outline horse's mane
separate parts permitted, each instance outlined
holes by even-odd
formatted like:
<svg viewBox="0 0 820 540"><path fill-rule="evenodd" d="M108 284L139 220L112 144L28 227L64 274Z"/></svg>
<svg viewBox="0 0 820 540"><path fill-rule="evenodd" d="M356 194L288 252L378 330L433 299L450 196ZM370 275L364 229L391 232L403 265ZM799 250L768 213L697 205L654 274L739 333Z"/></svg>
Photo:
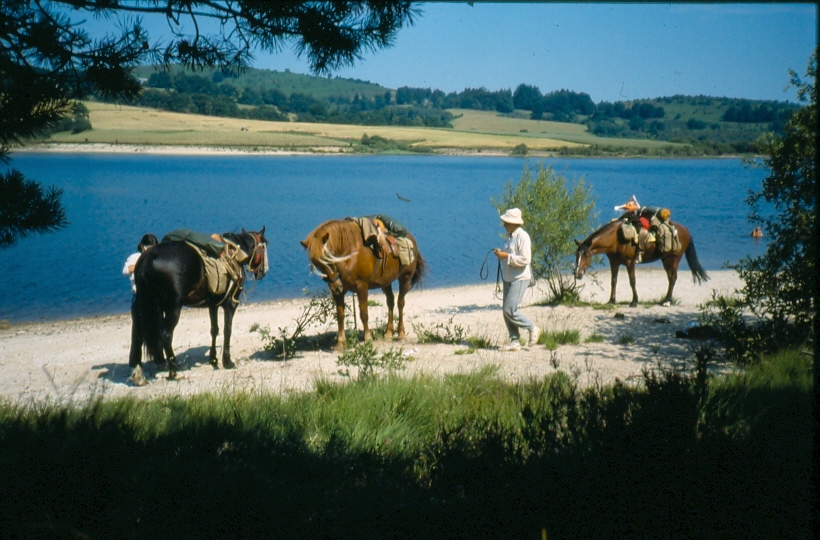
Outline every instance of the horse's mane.
<svg viewBox="0 0 820 540"><path fill-rule="evenodd" d="M618 224L618 220L614 221L608 222L601 226L582 241L579 246L587 245L585 246L591 245L592 240L600 234L607 228Z"/></svg>
<svg viewBox="0 0 820 540"><path fill-rule="evenodd" d="M305 238L304 243L309 246L315 241L321 241L321 239L326 233L329 235L327 243L329 251L338 256L346 255L358 249L361 244L361 233L359 227L354 221L344 220L328 220L320 225Z"/></svg>

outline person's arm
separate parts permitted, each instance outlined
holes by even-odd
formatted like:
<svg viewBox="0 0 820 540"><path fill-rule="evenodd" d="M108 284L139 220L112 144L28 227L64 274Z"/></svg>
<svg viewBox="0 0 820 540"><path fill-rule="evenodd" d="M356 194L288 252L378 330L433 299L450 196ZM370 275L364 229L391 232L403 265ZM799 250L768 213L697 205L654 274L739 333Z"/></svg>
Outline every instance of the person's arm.
<svg viewBox="0 0 820 540"><path fill-rule="evenodd" d="M122 273L123 275L128 276L134 272L136 263L139 257L138 252L129 256L126 261L123 268Z"/></svg>

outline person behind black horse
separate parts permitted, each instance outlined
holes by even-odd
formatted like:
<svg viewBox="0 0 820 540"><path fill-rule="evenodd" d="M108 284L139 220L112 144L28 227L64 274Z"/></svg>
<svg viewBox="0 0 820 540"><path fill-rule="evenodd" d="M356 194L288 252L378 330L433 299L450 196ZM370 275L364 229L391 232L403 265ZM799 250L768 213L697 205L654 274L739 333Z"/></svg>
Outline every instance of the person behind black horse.
<svg viewBox="0 0 820 540"><path fill-rule="evenodd" d="M130 278L132 294L131 307L132 329L132 342L129 358L129 365L139 357L141 344L140 337L141 333L138 333L139 327L139 318L136 312L136 287L134 273L137 262L143 253L153 246L158 244L158 238L154 235L149 233L144 235L137 246L137 250L128 257L123 268L122 273Z"/></svg>

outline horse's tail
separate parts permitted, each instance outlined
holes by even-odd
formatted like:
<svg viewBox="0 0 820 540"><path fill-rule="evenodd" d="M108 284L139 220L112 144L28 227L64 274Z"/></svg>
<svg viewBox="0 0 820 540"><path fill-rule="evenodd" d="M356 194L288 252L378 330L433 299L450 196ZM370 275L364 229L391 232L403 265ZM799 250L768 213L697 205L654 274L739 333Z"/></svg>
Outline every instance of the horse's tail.
<svg viewBox="0 0 820 540"><path fill-rule="evenodd" d="M153 250L149 250L140 257L135 272L135 281L137 289L136 297L137 315L140 321L141 337L151 359L161 364L164 360L162 338L162 311L155 289L156 275L154 265L156 254Z"/></svg>
<svg viewBox="0 0 820 540"><path fill-rule="evenodd" d="M419 251L417 246L415 246L415 250L416 266L415 271L411 279L411 288L422 281L427 269L426 262Z"/></svg>
<svg viewBox="0 0 820 540"><path fill-rule="evenodd" d="M698 259L693 239L690 237L689 243L685 251L685 255L687 263L693 275L693 279L696 284L700 284L708 280L709 277L701 265Z"/></svg>

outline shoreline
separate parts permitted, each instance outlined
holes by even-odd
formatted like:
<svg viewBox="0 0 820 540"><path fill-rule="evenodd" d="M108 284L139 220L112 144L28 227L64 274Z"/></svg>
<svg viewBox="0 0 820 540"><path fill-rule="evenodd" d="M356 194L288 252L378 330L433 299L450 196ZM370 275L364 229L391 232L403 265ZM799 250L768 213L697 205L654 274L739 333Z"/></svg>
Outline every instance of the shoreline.
<svg viewBox="0 0 820 540"><path fill-rule="evenodd" d="M130 309L124 311L110 312L82 315L72 315L17 321L9 319L0 318L0 331L42 325L66 323L65 324L99 321L124 317L130 317ZM460 285L446 285L434 287L420 287L408 293L408 298L420 292L429 294L448 293L454 291L490 286L495 287L495 282L482 281ZM240 308L252 309L270 307L277 304L289 304L307 301L306 296L296 296L271 299L246 301L240 303ZM602 268L587 275L596 275L599 282L596 288L600 289L597 293L593 293L595 303L605 303L608 297L603 297L603 287L609 288L609 270ZM650 276L664 273L663 269L658 267L637 268L638 283L641 276ZM708 276L718 276L721 281L725 280L722 275L733 275L737 273L733 270L725 269L707 271ZM624 291L629 291L628 280L619 278L618 285L618 293L619 302ZM682 280L690 277L690 272L679 271L678 281L676 287L680 285ZM369 292L370 297L382 295L381 291L375 289ZM201 309L185 306L185 311L197 311ZM642 302L648 300L640 296ZM347 293L346 298L350 297L352 293ZM590 283L589 278L584 278Z"/></svg>
<svg viewBox="0 0 820 540"><path fill-rule="evenodd" d="M32 153L123 154L165 155L184 156L236 156L240 157L255 156L381 156L386 155L472 157L495 157L561 159L649 159L668 160L727 159L758 159L765 156L725 155L682 156L656 156L641 154L603 155L562 155L558 152L531 152L525 155L512 155L508 152L492 149L465 150L461 149L440 149L440 151L412 153L404 152L389 152L371 153L347 151L339 147L306 147L302 150L298 150L270 147L239 147L184 145L121 144L116 143L38 143L16 148L11 153Z"/></svg>

